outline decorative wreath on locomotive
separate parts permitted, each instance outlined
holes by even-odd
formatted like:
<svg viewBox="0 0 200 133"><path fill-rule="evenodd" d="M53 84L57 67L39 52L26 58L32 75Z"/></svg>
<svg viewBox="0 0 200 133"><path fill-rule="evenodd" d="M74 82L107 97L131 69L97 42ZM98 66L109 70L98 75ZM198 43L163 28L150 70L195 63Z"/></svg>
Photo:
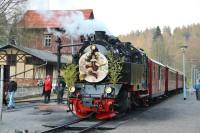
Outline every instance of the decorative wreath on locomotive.
<svg viewBox="0 0 200 133"><path fill-rule="evenodd" d="M167 90L167 85L161 86L161 83L166 84L169 78L163 78L166 82L161 82L161 77L157 80L153 81L154 67L153 65L157 65L160 73L166 74L169 68L148 58L144 52L140 49L135 48L131 43L127 42L121 42L118 38L111 36L106 35L104 31L96 31L94 35L89 36L88 38L83 40L84 43L80 49L76 60L76 64L78 65L79 74L78 79L75 83L74 86L69 88L69 93L68 102L70 110L77 116L80 118L85 118L92 115L95 115L97 119L107 119L115 117L118 113L125 112L136 106L140 104L147 104L150 98L153 98L155 92L159 92L153 90L152 86L156 86L156 81L159 85L158 86L162 93L158 94L154 96L162 95L166 94Z"/></svg>

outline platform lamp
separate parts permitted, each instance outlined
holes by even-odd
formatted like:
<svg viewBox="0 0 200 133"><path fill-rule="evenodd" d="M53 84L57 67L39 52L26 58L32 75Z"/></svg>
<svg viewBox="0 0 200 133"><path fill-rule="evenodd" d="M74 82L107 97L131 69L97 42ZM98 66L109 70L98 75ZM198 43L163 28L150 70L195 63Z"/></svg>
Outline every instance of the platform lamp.
<svg viewBox="0 0 200 133"><path fill-rule="evenodd" d="M188 45L187 44L183 44L179 46L178 46L182 51L183 67L183 96L185 101L187 99L186 94L186 84L185 71L185 52L187 47L188 49Z"/></svg>

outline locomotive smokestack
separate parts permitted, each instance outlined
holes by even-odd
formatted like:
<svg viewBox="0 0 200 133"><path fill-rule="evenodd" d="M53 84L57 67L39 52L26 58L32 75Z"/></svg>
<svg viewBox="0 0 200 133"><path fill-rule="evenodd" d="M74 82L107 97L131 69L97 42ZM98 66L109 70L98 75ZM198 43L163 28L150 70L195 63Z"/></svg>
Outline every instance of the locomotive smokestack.
<svg viewBox="0 0 200 133"><path fill-rule="evenodd" d="M96 40L100 40L105 39L105 31L95 31L95 38Z"/></svg>

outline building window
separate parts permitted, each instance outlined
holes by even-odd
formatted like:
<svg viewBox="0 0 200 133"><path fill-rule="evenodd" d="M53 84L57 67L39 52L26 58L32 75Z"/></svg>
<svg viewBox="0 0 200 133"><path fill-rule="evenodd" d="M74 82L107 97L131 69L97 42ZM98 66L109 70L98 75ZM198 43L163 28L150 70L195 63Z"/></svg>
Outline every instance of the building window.
<svg viewBox="0 0 200 133"><path fill-rule="evenodd" d="M44 47L51 47L51 43L52 35L50 34L45 34L44 37Z"/></svg>
<svg viewBox="0 0 200 133"><path fill-rule="evenodd" d="M29 64L34 65L38 65L43 63L40 59L32 57L26 57L26 64L27 64L31 65Z"/></svg>
<svg viewBox="0 0 200 133"><path fill-rule="evenodd" d="M16 55L7 55L7 65L15 66L16 64L17 59L16 61Z"/></svg>
<svg viewBox="0 0 200 133"><path fill-rule="evenodd" d="M33 64L33 60L34 61L32 57L26 57L26 64Z"/></svg>

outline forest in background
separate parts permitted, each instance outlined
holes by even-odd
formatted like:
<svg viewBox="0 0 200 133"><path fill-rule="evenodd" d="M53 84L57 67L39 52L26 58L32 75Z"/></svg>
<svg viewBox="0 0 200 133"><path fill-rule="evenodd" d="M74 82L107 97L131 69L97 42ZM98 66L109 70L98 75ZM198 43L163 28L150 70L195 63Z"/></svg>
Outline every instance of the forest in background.
<svg viewBox="0 0 200 133"><path fill-rule="evenodd" d="M181 45L187 45L188 47L186 50L185 57L186 69L186 73L188 81L188 83L191 77L191 68L192 64L196 66L199 70L200 62L200 56L199 52L200 48L200 24L193 24L188 26L178 27L176 28L172 31L170 27L167 26L162 29L158 26L154 28L143 30L145 31L133 31L128 34L124 35L120 35L119 37L121 41L130 42L136 47L138 48L142 48L149 57L162 63L171 67L179 70L182 71L182 51L180 48Z"/></svg>

